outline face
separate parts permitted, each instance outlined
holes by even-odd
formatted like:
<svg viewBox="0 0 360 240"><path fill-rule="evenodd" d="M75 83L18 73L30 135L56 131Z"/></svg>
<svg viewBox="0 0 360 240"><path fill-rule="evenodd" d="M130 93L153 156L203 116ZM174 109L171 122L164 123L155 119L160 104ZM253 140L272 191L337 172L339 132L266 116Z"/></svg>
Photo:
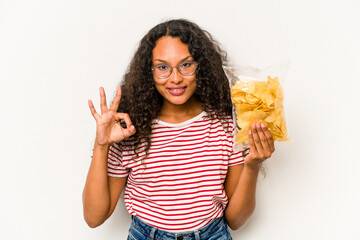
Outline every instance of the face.
<svg viewBox="0 0 360 240"><path fill-rule="evenodd" d="M165 79L161 79L153 74L156 90L163 96L164 100L164 105L171 106L177 106L181 105L188 104L193 101L195 101L193 96L196 89L196 73L190 76L185 76L181 75L176 67L180 64L185 62L194 61L188 50L188 45L181 42L180 38L174 38L167 36L165 36L157 40L155 48L153 50L153 66L160 65L164 64L165 65L173 66L172 72L170 76Z"/></svg>

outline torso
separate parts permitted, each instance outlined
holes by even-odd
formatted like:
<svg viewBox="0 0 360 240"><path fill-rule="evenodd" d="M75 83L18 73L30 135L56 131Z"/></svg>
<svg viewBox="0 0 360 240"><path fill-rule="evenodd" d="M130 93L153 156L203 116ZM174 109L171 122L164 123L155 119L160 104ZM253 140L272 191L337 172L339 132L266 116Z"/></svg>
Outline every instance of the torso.
<svg viewBox="0 0 360 240"><path fill-rule="evenodd" d="M109 172L109 176L121 176L121 174L128 174L128 180L125 195L125 203L130 214L136 215L149 224L167 231L191 231L206 225L212 219L222 216L227 203L227 199L223 185L229 165L234 165L242 162L242 153L232 154L232 133L226 131L218 119L209 119L206 113L202 112L193 118L181 123L168 123L159 119L153 122L152 143L148 157L142 161L138 158L133 159L135 153L131 149L131 142L123 141L121 145L113 145L108 156L111 156ZM120 158L121 170L116 170L116 157ZM228 120L232 126L230 116Z"/></svg>

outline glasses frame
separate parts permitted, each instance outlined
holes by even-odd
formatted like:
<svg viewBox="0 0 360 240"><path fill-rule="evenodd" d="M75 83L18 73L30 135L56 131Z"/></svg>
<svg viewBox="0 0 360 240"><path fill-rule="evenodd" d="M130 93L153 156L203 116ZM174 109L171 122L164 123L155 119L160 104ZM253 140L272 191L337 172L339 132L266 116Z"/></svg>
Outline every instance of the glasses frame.
<svg viewBox="0 0 360 240"><path fill-rule="evenodd" d="M181 63L176 66L172 66L165 64L159 64L152 67L153 74L158 78L161 79L166 79L170 77L173 71L173 68L177 68L178 72L183 76L190 76L192 75L197 71L198 67L198 63L195 61L186 61L182 63ZM161 77L157 76L155 72L155 68L159 66L166 66L170 67L170 72L169 76L165 77ZM185 63L192 63L196 65L196 66L193 72L189 74L182 74L180 70L179 69L180 65L184 64Z"/></svg>

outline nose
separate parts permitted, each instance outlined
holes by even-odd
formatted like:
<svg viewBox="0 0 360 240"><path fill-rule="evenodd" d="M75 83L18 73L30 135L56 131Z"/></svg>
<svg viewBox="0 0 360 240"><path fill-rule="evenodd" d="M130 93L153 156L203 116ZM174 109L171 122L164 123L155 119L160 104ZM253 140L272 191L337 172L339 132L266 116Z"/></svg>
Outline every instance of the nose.
<svg viewBox="0 0 360 240"><path fill-rule="evenodd" d="M170 74L170 79L172 83L178 84L182 82L183 81L183 77L179 72L177 68L178 67L173 67L173 71L171 75Z"/></svg>

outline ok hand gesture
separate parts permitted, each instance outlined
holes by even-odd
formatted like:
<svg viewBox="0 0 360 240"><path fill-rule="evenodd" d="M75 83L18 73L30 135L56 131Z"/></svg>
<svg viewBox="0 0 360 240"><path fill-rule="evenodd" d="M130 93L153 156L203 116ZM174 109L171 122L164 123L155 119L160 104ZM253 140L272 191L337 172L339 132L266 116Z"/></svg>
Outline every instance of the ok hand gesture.
<svg viewBox="0 0 360 240"><path fill-rule="evenodd" d="M96 121L97 127L96 134L95 143L102 146L109 145L115 142L118 142L132 135L136 132L135 128L132 124L129 115L125 113L118 113L117 110L121 97L121 89L118 85L115 98L109 109L107 106L105 93L104 89L100 86L100 100L101 114L97 113L91 100L88 100L88 104L93 117ZM123 128L120 123L122 119L126 124L126 128Z"/></svg>

